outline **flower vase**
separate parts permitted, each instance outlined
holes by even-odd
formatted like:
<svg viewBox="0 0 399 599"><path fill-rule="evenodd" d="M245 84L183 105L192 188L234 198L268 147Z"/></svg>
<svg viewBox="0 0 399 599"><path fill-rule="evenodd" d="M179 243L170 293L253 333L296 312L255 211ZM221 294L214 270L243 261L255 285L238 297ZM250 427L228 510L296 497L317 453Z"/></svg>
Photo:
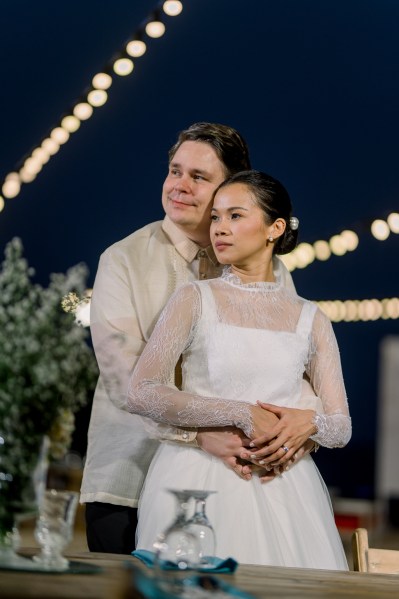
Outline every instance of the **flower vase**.
<svg viewBox="0 0 399 599"><path fill-rule="evenodd" d="M36 567L32 560L20 556L16 553L19 539L18 526L21 520L37 515L40 501L43 496L46 485L48 465L47 454L49 446L49 439L45 436L34 436L24 439L0 430L0 568L25 569L35 569Z"/></svg>

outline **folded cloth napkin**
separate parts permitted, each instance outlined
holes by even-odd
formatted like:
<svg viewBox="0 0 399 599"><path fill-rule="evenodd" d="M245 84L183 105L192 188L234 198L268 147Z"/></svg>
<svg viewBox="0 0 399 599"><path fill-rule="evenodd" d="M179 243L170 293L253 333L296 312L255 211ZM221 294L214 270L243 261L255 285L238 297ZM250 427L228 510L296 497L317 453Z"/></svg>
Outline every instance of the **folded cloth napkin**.
<svg viewBox="0 0 399 599"><path fill-rule="evenodd" d="M216 573L231 573L235 571L238 565L238 563L232 558L228 558L224 559L216 557L209 557L207 565L203 567L199 566L193 569L196 571ZM131 554L140 560L150 568L154 567L155 557L155 553L147 550L135 550ZM178 565L171 561L165 563L163 567L166 570L179 570Z"/></svg>
<svg viewBox="0 0 399 599"><path fill-rule="evenodd" d="M176 581L171 581L170 587L154 577L150 574L147 574L140 568L131 563L126 563L126 567L132 571L132 589L135 593L139 592L145 599L175 599L180 596L183 599L212 599L219 597L226 599L255 599L254 596L226 582L213 574L194 574L184 579L180 579L181 584L176 587Z"/></svg>

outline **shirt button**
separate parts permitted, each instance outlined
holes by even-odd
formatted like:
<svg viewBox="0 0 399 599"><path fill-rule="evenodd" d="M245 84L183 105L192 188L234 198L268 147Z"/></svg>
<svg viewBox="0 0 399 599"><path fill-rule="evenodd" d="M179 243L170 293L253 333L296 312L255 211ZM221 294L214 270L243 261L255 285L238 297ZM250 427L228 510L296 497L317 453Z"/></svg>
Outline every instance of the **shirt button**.
<svg viewBox="0 0 399 599"><path fill-rule="evenodd" d="M182 434L182 438L185 440L188 439L188 432L187 434L186 432Z"/></svg>
<svg viewBox="0 0 399 599"><path fill-rule="evenodd" d="M201 257L205 257L206 256L206 252L203 250L202 249L199 253L200 258Z"/></svg>

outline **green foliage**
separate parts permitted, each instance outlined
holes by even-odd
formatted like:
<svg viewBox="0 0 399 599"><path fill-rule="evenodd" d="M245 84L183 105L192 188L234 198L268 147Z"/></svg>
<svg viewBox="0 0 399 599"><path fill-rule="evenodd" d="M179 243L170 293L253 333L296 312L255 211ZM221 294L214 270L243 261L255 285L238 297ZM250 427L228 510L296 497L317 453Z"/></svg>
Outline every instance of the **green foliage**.
<svg viewBox="0 0 399 599"><path fill-rule="evenodd" d="M61 306L63 298L71 293L83 298L88 269L82 264L73 267L64 274L52 274L47 289L32 282L34 273L23 256L23 247L20 239L15 238L6 245L5 256L0 272L0 432L4 431L8 438L20 439L25 445L29 445L29 440L49 432L53 423L64 410L75 413L92 395L98 374L94 353L87 341L89 334L88 330L78 325L72 312L66 313Z"/></svg>

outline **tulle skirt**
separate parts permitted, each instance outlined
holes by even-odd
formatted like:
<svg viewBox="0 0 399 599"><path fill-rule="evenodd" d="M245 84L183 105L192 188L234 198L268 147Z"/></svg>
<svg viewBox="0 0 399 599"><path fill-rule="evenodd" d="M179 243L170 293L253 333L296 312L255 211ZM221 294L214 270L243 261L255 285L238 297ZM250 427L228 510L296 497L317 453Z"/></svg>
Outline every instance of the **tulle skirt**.
<svg viewBox="0 0 399 599"><path fill-rule="evenodd" d="M219 460L194 447L182 446L166 442L161 444L151 464L141 496L139 508L139 522L137 534L137 548L151 550L156 537L173 520L175 513L174 499L166 489L194 489L218 491L207 498L207 515L216 533L216 556L223 558L232 557L240 563L340 570L347 570L348 566L340 537L335 524L329 495L323 480L311 456L306 456L284 473L268 483L261 483L255 474L251 481L242 480Z"/></svg>

